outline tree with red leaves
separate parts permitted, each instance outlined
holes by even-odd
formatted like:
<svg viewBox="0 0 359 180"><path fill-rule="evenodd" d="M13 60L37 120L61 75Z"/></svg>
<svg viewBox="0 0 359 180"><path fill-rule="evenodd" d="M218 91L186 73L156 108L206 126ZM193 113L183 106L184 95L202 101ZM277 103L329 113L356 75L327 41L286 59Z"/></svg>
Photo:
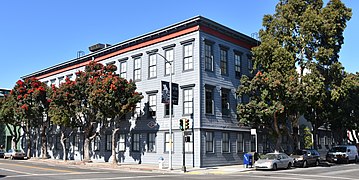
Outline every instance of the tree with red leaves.
<svg viewBox="0 0 359 180"><path fill-rule="evenodd" d="M113 65L104 66L101 64L95 62L91 62L85 67L85 71L80 71L76 73L76 79L73 85L74 90L68 93L75 99L72 103L76 111L76 118L84 129L84 161L90 161L89 145L92 139L96 137L99 133L95 131L95 124L105 124L112 123L112 141L112 151L113 163L117 162L115 155L115 134L119 129L118 127L119 121L123 120L125 115L133 111L137 104L143 96L136 92L136 87L135 83L119 77L115 72L117 68Z"/></svg>
<svg viewBox="0 0 359 180"><path fill-rule="evenodd" d="M52 92L52 100L50 104L49 114L52 122L60 127L61 136L60 140L63 150L63 160L66 161L67 159L66 145L65 142L73 133L75 128L79 126L79 122L77 120L76 115L77 99L75 96L76 86L76 82L72 81L68 78L66 78L65 82L60 84L58 88L52 85L53 94Z"/></svg>
<svg viewBox="0 0 359 180"><path fill-rule="evenodd" d="M21 80L17 81L15 85L10 94L16 101L15 106L15 110L17 118L21 119L21 124L22 128L25 133L27 142L27 157L30 158L31 156L32 143L31 138L32 134L32 130L37 127L41 127L42 147L42 156L46 157L47 153L46 142L46 130L48 122L47 113L49 106L48 92L48 88L46 84L41 82L34 78L28 78L23 81Z"/></svg>

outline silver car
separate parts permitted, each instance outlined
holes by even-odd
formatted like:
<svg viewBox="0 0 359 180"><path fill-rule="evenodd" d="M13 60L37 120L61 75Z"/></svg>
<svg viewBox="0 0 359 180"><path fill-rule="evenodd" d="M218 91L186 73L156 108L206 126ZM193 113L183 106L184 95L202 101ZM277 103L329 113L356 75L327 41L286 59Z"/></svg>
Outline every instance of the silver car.
<svg viewBox="0 0 359 180"><path fill-rule="evenodd" d="M289 157L287 154L283 153L268 153L260 157L260 159L255 162L254 165L255 169L269 169L276 170L280 168L291 168L294 162L293 158Z"/></svg>
<svg viewBox="0 0 359 180"><path fill-rule="evenodd" d="M25 154L22 150L16 149L9 149L7 153L6 151L4 154L4 159L8 158L13 159L25 159Z"/></svg>

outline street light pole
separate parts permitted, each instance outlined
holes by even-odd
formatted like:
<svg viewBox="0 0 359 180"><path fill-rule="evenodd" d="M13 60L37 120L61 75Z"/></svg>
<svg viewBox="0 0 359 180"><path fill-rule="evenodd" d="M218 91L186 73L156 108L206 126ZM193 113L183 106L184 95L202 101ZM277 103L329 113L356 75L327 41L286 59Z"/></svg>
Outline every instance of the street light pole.
<svg viewBox="0 0 359 180"><path fill-rule="evenodd" d="M170 146L169 155L169 170L173 170L172 165L172 133L172 103L173 105L172 98L172 63L166 59L166 57L156 52L155 54L157 54L162 57L165 61L165 62L170 64L170 94L169 111L170 120L169 125L169 142ZM165 67L166 69L166 64Z"/></svg>

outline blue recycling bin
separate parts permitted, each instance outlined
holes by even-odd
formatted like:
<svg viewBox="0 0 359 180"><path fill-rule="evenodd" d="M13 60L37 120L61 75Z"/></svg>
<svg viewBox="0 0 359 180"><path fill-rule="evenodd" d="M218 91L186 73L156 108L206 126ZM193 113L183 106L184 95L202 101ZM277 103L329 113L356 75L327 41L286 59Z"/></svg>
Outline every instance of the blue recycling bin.
<svg viewBox="0 0 359 180"><path fill-rule="evenodd" d="M253 163L252 161L253 155L249 153L245 153L244 156L243 160L243 164L244 164L247 169L249 165L252 167Z"/></svg>

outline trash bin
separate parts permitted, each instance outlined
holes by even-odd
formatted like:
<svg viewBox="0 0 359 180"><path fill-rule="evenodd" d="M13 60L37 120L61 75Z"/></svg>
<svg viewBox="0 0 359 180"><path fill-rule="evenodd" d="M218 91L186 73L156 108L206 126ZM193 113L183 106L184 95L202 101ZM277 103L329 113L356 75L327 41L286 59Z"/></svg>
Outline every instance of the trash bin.
<svg viewBox="0 0 359 180"><path fill-rule="evenodd" d="M243 161L243 165L244 163L245 168L248 168L249 164L252 168L253 162L252 160L253 156L253 155L249 153L245 153L244 156Z"/></svg>
<svg viewBox="0 0 359 180"><path fill-rule="evenodd" d="M159 165L159 169L163 169L164 158L162 157L161 156L158 160Z"/></svg>

